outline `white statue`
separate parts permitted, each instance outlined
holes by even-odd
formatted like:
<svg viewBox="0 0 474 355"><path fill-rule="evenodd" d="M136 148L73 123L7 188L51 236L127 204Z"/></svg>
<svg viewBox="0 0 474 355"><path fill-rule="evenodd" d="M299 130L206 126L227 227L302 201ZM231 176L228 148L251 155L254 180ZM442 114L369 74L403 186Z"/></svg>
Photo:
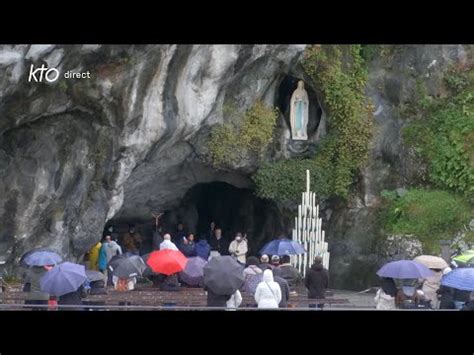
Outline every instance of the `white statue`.
<svg viewBox="0 0 474 355"><path fill-rule="evenodd" d="M291 125L292 137L293 140L308 140L307 134L308 114L309 103L308 95L304 87L304 82L299 80L297 89L293 93L291 99L290 121Z"/></svg>

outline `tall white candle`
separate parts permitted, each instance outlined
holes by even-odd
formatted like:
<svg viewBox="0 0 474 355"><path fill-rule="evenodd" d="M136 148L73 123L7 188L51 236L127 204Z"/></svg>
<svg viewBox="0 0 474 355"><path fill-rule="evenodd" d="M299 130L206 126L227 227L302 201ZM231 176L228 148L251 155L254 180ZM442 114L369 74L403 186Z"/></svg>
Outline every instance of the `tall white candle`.
<svg viewBox="0 0 474 355"><path fill-rule="evenodd" d="M308 170L306 170L306 191L309 192L310 190L310 171Z"/></svg>

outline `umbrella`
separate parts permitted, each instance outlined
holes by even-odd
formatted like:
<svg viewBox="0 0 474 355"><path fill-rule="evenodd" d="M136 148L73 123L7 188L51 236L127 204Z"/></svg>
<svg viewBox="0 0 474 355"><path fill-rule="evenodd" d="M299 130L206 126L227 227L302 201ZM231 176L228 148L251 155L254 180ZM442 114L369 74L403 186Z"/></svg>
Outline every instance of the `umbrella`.
<svg viewBox="0 0 474 355"><path fill-rule="evenodd" d="M465 265L469 263L474 262L474 250L468 250L462 253L462 254L455 257L452 260L461 265Z"/></svg>
<svg viewBox="0 0 474 355"><path fill-rule="evenodd" d="M442 285L460 290L469 291L474 291L474 268L457 268L443 276L441 280L441 285Z"/></svg>
<svg viewBox="0 0 474 355"><path fill-rule="evenodd" d="M293 255L302 254L306 253L306 252L303 246L297 242L289 239L277 239L269 242L261 249L260 254L275 255Z"/></svg>
<svg viewBox="0 0 474 355"><path fill-rule="evenodd" d="M444 259L440 258L442 257L427 255L421 255L415 258L414 257L414 261L422 264L431 269L444 269L449 266Z"/></svg>
<svg viewBox="0 0 474 355"><path fill-rule="evenodd" d="M56 252L50 249L44 248L40 248L38 249L32 250L26 253L21 257L20 262L21 265L26 267L30 266L34 266L57 265L62 261L62 257Z"/></svg>
<svg viewBox="0 0 474 355"><path fill-rule="evenodd" d="M123 259L126 259L126 256L122 254L120 255L116 255L112 257L109 261L107 265L108 269L112 271L118 266Z"/></svg>
<svg viewBox="0 0 474 355"><path fill-rule="evenodd" d="M184 270L186 266L188 259L184 256L182 252L176 250L168 249L163 250L155 251L150 254L147 260L147 264L153 272L168 275L170 275Z"/></svg>
<svg viewBox="0 0 474 355"><path fill-rule="evenodd" d="M387 263L381 268L377 271L377 275L381 277L387 277L399 279L413 279L430 277L435 275L431 270L422 264L415 261L409 260L400 260Z"/></svg>
<svg viewBox="0 0 474 355"><path fill-rule="evenodd" d="M130 278L138 276L141 276L143 272L146 268L146 264L140 256L135 255L130 257L124 258L117 260L118 265L115 266L115 269L113 266L109 266L114 276L121 278Z"/></svg>
<svg viewBox="0 0 474 355"><path fill-rule="evenodd" d="M92 270L86 270L85 272L88 280L91 282L98 281L106 281L105 279L105 275L102 273L98 271Z"/></svg>
<svg viewBox="0 0 474 355"><path fill-rule="evenodd" d="M238 263L235 259L230 256L216 256L209 261L204 268L204 285L215 294L220 295L231 295L243 285L244 281L244 277L243 272L244 266Z"/></svg>
<svg viewBox="0 0 474 355"><path fill-rule="evenodd" d="M44 275L40 280L41 291L57 296L61 296L76 291L87 279L84 266L78 264L67 262L57 265Z"/></svg>
<svg viewBox="0 0 474 355"><path fill-rule="evenodd" d="M207 262L204 258L198 257L193 257L189 258L185 268L180 274L181 280L185 283L191 286L195 286L200 285L203 280L204 273L203 269Z"/></svg>

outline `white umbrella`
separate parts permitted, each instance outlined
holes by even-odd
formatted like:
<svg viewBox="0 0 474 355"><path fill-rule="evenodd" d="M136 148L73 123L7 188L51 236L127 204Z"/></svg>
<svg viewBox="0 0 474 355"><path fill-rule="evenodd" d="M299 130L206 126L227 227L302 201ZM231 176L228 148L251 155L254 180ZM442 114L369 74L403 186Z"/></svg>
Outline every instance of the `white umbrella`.
<svg viewBox="0 0 474 355"><path fill-rule="evenodd" d="M428 255L420 255L413 260L422 264L431 269L444 269L449 266L445 260L440 257L436 256Z"/></svg>

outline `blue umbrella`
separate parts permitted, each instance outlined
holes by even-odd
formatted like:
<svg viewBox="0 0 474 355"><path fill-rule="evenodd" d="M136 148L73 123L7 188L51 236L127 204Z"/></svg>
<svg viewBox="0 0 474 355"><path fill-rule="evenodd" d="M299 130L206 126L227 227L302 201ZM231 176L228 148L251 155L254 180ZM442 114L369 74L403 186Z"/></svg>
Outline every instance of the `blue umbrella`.
<svg viewBox="0 0 474 355"><path fill-rule="evenodd" d="M457 268L443 276L441 280L441 285L442 285L460 290L469 291L474 291L474 268Z"/></svg>
<svg viewBox="0 0 474 355"><path fill-rule="evenodd" d="M381 277L386 277L400 279L413 279L430 277L435 275L431 270L422 264L411 260L400 260L387 263L381 268L377 271L377 275Z"/></svg>
<svg viewBox="0 0 474 355"><path fill-rule="evenodd" d="M303 246L295 241L288 239L277 239L269 242L261 249L260 254L275 255L293 255L302 254L306 253L306 252Z"/></svg>
<svg viewBox="0 0 474 355"><path fill-rule="evenodd" d="M188 285L193 286L198 286L203 280L204 273L203 269L207 262L206 260L200 257L189 257L185 268L180 274L181 280Z"/></svg>
<svg viewBox="0 0 474 355"><path fill-rule="evenodd" d="M39 266L52 265L56 265L62 261L61 256L54 251L46 248L42 248L40 249L32 250L23 255L23 256L20 260L20 264L23 266Z"/></svg>
<svg viewBox="0 0 474 355"><path fill-rule="evenodd" d="M68 262L64 262L64 263L57 265L44 275L40 280L41 291L57 296L61 296L76 291L87 279L84 265L81 265Z"/></svg>

